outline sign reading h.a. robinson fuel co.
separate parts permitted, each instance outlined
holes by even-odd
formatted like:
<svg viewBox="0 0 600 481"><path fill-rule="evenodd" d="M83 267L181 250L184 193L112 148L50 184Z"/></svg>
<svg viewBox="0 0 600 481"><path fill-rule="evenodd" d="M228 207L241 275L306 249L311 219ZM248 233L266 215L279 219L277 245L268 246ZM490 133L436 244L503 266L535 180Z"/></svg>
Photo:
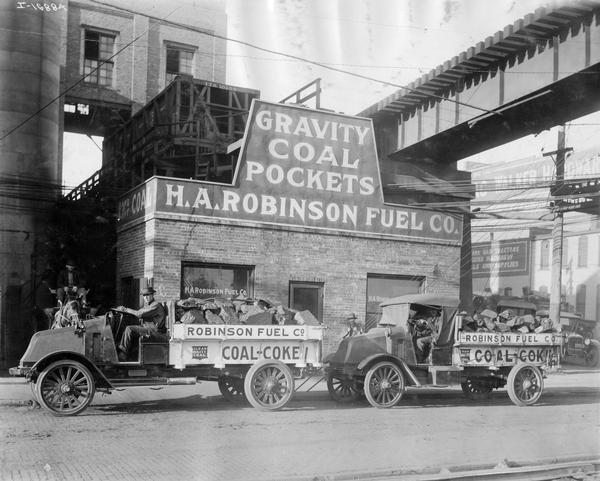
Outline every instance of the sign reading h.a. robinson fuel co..
<svg viewBox="0 0 600 481"><path fill-rule="evenodd" d="M287 105L253 100L244 140L232 185L170 178L154 177L122 198L119 205L119 216L122 223L153 213L203 217L325 230L437 240L453 244L460 243L462 227L460 217L432 211L384 203L371 120Z"/></svg>

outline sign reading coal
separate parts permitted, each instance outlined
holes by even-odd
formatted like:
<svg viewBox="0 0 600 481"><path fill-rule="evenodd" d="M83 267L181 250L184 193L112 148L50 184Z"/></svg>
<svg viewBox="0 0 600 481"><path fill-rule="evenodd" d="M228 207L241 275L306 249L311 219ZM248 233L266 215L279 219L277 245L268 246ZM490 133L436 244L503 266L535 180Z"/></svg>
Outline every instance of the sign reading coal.
<svg viewBox="0 0 600 481"><path fill-rule="evenodd" d="M164 178L156 178L156 211L176 215L238 220L285 226L389 236L443 241L454 245L460 244L462 231L461 217L429 210L384 203L372 124L372 120L282 104L275 104L253 100L244 140L232 185Z"/></svg>

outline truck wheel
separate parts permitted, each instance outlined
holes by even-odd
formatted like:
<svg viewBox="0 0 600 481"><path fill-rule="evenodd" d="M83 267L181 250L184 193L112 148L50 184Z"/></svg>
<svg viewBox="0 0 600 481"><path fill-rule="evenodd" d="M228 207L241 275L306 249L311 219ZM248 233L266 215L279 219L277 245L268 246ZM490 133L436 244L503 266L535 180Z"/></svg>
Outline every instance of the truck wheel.
<svg viewBox="0 0 600 481"><path fill-rule="evenodd" d="M480 401L489 398L493 389L492 384L484 380L477 379L471 378L467 378L467 380L461 383L461 387L463 392L468 399L475 401Z"/></svg>
<svg viewBox="0 0 600 481"><path fill-rule="evenodd" d="M513 367L509 374L507 384L508 393L509 397L513 403L519 406L527 406L532 405L538 401L542 394L543 390L543 378L539 368L529 363L521 363Z"/></svg>
<svg viewBox="0 0 600 481"><path fill-rule="evenodd" d="M395 363L384 361L373 366L367 373L365 379L365 394L367 399L372 406L379 408L387 408L395 406L400 400L404 392L404 381L401 369Z"/></svg>
<svg viewBox="0 0 600 481"><path fill-rule="evenodd" d="M592 346L586 353L585 357L586 365L592 367L597 367L600 362L600 354L597 346Z"/></svg>
<svg viewBox="0 0 600 481"><path fill-rule="evenodd" d="M244 382L244 391L248 400L254 407L264 410L277 410L282 408L288 403L292 396L294 389L294 380L290 369L280 361L267 359L263 359L252 366L246 375Z"/></svg>
<svg viewBox="0 0 600 481"><path fill-rule="evenodd" d="M361 395L363 390L354 378L340 374L329 372L327 380L327 387L331 398L335 401L341 403L348 403L356 401Z"/></svg>
<svg viewBox="0 0 600 481"><path fill-rule="evenodd" d="M244 399L244 383L243 379L231 377L220 377L218 380L218 386L220 391L224 398L228 401L234 402L238 402Z"/></svg>
<svg viewBox="0 0 600 481"><path fill-rule="evenodd" d="M39 376L36 383L37 400L44 409L55 415L62 416L75 415L83 411L92 401L95 390L95 384L94 379L89 369L79 362L71 360L59 360L46 367Z"/></svg>

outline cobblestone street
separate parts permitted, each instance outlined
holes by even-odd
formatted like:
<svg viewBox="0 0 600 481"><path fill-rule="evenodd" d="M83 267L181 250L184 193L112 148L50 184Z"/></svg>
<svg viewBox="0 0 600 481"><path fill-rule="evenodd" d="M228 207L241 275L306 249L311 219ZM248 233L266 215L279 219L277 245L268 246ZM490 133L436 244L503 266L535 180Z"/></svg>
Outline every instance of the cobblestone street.
<svg viewBox="0 0 600 481"><path fill-rule="evenodd" d="M488 463L496 464L506 460L519 462L586 455L591 456L600 454L600 375L591 373L557 376L547 378L547 389L539 405L527 408L514 407L503 389L486 402L468 402L457 389L409 390L398 407L386 410L373 409L365 401L349 406L336 405L319 385L316 391L298 393L288 409L278 412L262 412L248 406L231 404L220 397L214 382L188 387L176 386L159 390L136 388L106 396L99 395L89 409L77 417L60 418L27 406L25 401L10 403L9 396L26 398L23 384L0 384L0 424L1 428L0 461L1 480L208 480L301 479L343 473L375 473L387 470Z"/></svg>

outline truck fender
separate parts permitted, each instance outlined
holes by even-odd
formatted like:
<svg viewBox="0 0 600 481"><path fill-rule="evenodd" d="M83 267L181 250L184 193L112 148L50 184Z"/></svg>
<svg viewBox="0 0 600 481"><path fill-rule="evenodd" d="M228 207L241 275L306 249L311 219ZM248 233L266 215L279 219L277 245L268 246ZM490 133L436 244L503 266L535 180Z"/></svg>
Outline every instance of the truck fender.
<svg viewBox="0 0 600 481"><path fill-rule="evenodd" d="M37 361L32 367L31 372L40 373L48 365L57 360L68 359L80 362L88 368L89 368L95 379L96 385L101 388L112 389L114 388L97 366L88 359L77 352L69 351L60 351L58 352L54 352Z"/></svg>
<svg viewBox="0 0 600 481"><path fill-rule="evenodd" d="M404 360L400 358L387 353L380 353L368 356L359 362L357 369L361 371L367 370L376 363L384 361L392 362L400 367L407 378L408 382L407 385L421 386L421 385L417 378L408 365Z"/></svg>

